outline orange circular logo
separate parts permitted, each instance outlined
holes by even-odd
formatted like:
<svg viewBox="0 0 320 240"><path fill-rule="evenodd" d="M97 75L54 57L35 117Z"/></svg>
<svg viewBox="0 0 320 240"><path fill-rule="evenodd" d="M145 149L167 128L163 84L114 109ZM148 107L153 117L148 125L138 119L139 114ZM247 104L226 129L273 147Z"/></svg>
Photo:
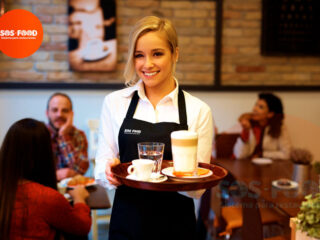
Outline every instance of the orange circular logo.
<svg viewBox="0 0 320 240"><path fill-rule="evenodd" d="M8 56L14 58L23 58L27 57L31 55L38 50L42 42L43 36L43 30L42 25L39 19L32 13L26 10L21 9L11 10L0 17L0 51L1 51Z"/></svg>

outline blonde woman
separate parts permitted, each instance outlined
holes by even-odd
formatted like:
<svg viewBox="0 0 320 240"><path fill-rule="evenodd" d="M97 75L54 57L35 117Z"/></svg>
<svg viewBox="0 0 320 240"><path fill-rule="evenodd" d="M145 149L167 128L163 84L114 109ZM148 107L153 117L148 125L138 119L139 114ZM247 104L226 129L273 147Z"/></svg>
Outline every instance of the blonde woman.
<svg viewBox="0 0 320 240"><path fill-rule="evenodd" d="M177 80L174 76L176 64L179 54L177 35L171 21L152 16L141 19L136 23L130 35L129 44L128 61L124 72L127 88L112 93L105 98L102 109L98 149L96 159L97 163L95 173L96 179L108 181L110 185L117 186L111 218L109 239L137 239L141 240L148 239L195 239L195 221L194 206L191 193L163 192L140 190L121 185L111 172L111 167L117 164L128 162L138 158L137 143L145 141L165 142L164 159L172 160L170 136L172 131L189 129L198 133L199 139L198 161L205 162L210 162L213 134L213 123L210 109L204 102L181 90ZM126 129L135 129L137 134L132 134Z"/></svg>

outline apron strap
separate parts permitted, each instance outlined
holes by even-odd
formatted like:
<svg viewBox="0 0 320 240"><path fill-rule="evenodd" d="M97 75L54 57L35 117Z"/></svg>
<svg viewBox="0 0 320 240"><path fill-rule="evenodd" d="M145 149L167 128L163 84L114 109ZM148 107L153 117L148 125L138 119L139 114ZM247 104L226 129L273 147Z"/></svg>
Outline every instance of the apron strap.
<svg viewBox="0 0 320 240"><path fill-rule="evenodd" d="M138 93L139 92L135 91L129 106L129 108L126 115L126 118L132 119L138 103L139 99Z"/></svg>
<svg viewBox="0 0 320 240"><path fill-rule="evenodd" d="M180 125L184 125L187 126L187 121L186 106L184 94L181 88L179 86L178 101L179 117ZM188 130L188 127L187 128Z"/></svg>
<svg viewBox="0 0 320 240"><path fill-rule="evenodd" d="M178 103L179 117L179 121L181 125L186 125L187 127L187 120L186 107L184 94L181 88L179 86L178 92L179 90L178 97ZM138 93L139 92L135 91L129 106L126 116L126 118L132 119L138 103L139 99Z"/></svg>

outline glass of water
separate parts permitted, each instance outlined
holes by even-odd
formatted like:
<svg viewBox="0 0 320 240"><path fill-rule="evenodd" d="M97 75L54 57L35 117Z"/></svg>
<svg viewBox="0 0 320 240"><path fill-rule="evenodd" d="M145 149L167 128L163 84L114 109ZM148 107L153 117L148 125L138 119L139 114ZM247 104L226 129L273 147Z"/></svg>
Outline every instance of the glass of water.
<svg viewBox="0 0 320 240"><path fill-rule="evenodd" d="M140 142L142 143L138 143L138 150L139 158L142 159L149 159L154 161L155 165L153 171L152 177L157 178L161 176L161 169L165 144L164 143L154 142Z"/></svg>

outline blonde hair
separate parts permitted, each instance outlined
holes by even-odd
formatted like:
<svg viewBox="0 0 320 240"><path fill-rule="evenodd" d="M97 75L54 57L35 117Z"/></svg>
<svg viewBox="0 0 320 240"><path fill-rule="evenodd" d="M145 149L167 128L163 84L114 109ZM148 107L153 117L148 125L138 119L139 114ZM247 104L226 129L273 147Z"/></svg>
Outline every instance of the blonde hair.
<svg viewBox="0 0 320 240"><path fill-rule="evenodd" d="M160 31L164 33L167 39L172 54L174 55L176 54L176 50L178 46L178 40L176 31L170 20L153 16L148 16L139 20L135 25L131 31L129 37L128 59L124 70L125 84L128 86L132 86L136 84L139 80L138 76L135 71L134 60L134 56L136 44L139 38L145 34L149 32L153 32ZM175 70L176 63L174 60L172 68L173 69L172 74L174 74Z"/></svg>

